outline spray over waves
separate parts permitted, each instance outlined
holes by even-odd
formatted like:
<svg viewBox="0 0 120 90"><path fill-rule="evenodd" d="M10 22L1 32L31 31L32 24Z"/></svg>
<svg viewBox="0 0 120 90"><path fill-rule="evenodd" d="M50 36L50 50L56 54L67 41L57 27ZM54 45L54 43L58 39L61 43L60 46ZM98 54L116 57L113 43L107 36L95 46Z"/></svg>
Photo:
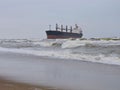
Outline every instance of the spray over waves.
<svg viewBox="0 0 120 90"><path fill-rule="evenodd" d="M2 39L1 41L0 39L0 51L7 52L18 53L34 55L41 56L45 56L55 58L62 58L68 60L72 59L77 60L87 61L103 63L109 64L113 64L120 65L120 40L90 40L72 39L53 39L47 40L49 39L39 40L35 39L31 40L25 39L9 39L11 40L6 39Z"/></svg>

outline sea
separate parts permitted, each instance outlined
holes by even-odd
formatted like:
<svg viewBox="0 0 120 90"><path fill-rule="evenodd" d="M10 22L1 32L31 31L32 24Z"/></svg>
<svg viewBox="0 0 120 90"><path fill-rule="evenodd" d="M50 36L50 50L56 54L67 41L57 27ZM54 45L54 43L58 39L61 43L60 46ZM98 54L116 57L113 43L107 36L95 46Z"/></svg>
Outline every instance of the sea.
<svg viewBox="0 0 120 90"><path fill-rule="evenodd" d="M91 62L107 64L120 65L120 39L116 39L112 38L108 39L104 38L105 39L99 39L95 38L89 39L75 39L69 38L71 39L0 39L0 50L1 52L14 53L18 53L28 55L40 56L54 58L58 58L68 60L78 60Z"/></svg>

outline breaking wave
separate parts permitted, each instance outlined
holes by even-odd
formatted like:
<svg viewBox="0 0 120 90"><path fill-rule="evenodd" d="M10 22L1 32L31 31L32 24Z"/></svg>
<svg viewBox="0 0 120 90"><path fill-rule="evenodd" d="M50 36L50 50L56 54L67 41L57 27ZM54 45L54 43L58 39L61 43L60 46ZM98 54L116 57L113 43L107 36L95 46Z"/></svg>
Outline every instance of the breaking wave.
<svg viewBox="0 0 120 90"><path fill-rule="evenodd" d="M5 52L19 53L26 54L41 56L45 56L55 58L60 58L68 60L72 59L73 60L78 60L87 61L103 63L110 64L115 64L120 65L120 40L90 40L72 39L62 39L50 40L46 39L42 40L33 39L27 40L29 39L9 39L11 40L6 39L2 39L1 41L0 39L0 51Z"/></svg>

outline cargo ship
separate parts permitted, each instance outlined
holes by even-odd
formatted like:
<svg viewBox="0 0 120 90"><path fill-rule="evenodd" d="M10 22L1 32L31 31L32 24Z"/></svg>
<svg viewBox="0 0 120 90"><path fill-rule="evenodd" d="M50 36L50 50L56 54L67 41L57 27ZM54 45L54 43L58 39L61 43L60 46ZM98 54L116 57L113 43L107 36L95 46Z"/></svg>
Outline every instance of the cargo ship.
<svg viewBox="0 0 120 90"><path fill-rule="evenodd" d="M67 25L64 29L63 25L62 24L60 28L57 23L55 29L56 30L51 30L51 25L49 25L49 30L46 31L47 39L61 39L74 38L81 38L83 36L82 29L76 24L75 23L75 28L71 28L73 27L71 25L69 29Z"/></svg>

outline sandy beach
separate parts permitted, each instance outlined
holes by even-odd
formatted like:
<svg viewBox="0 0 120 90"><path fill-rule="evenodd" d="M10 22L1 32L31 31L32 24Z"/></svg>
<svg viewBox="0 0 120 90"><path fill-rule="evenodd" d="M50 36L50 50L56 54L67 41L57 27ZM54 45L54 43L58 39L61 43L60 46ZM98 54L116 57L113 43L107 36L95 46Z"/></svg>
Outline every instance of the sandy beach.
<svg viewBox="0 0 120 90"><path fill-rule="evenodd" d="M17 82L7 81L7 80L0 79L0 90L56 90L56 89L50 88L50 87L40 87L41 86L29 85L29 84L24 84L24 83L16 83ZM57 90L58 90L58 89Z"/></svg>
<svg viewBox="0 0 120 90"><path fill-rule="evenodd" d="M47 90L36 86L35 86L24 84L23 84L12 82L5 80L0 80L0 89L3 90Z"/></svg>
<svg viewBox="0 0 120 90"><path fill-rule="evenodd" d="M120 84L119 86L120 80L120 66L116 65L111 65L96 63L87 62L83 61L73 60L69 60L53 58L44 57L29 55L5 52L0 52L0 76L1 78L5 78L5 80L9 80L13 82L17 82L18 83L17 84L13 83L14 85L12 87L8 87L12 85L11 84L9 85L8 82L0 81L1 85L0 88L4 88L1 90L28 90L32 88L34 88L31 90L39 90L39 88L35 87L33 86L47 87L53 87L51 88L46 88L48 89L43 88L41 89L50 90L57 90L61 89L66 90L119 90L120 88ZM20 89L11 89L15 86ZM26 85L20 84L18 84L19 83L26 83ZM5 86L4 83L6 84L9 86L6 86ZM31 85L33 85L32 86L28 86ZM6 89L9 88L10 88L10 89Z"/></svg>

